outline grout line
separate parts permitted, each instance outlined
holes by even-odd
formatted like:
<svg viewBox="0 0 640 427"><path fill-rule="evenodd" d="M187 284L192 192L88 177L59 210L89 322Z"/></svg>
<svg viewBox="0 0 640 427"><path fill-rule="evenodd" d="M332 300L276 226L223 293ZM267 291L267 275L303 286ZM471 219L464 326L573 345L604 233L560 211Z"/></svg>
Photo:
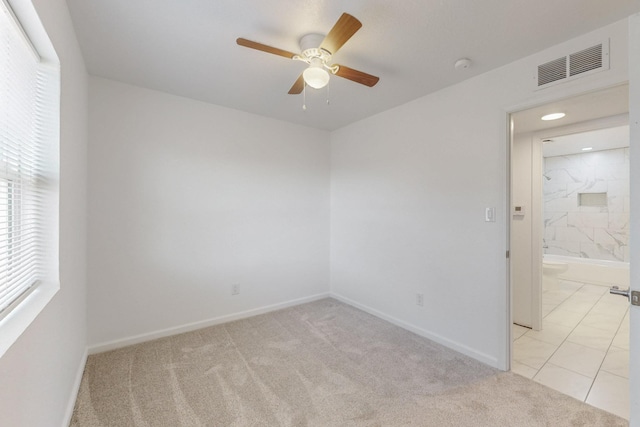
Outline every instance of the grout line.
<svg viewBox="0 0 640 427"><path fill-rule="evenodd" d="M555 349L551 354L545 361L532 378L532 381L546 365L564 343L569 335L573 332L586 316L586 313L578 323L574 326L561 343L557 345ZM585 285L583 284L575 290L559 303L558 303L554 309L550 311L547 315L543 317L543 330L544 328L544 319L550 314L561 306L565 302L571 297L577 293ZM529 337L530 338L535 340L535 338ZM536 340L542 342L544 341L538 340ZM543 297L544 300L544 294Z"/></svg>
<svg viewBox="0 0 640 427"><path fill-rule="evenodd" d="M600 371L605 372L611 375L625 380L629 380L629 378L621 375L619 375L610 371L603 369L601 369L597 372L599 373Z"/></svg>
<svg viewBox="0 0 640 427"><path fill-rule="evenodd" d="M593 382L592 383L586 396L585 401L585 403L589 395L590 394L596 379L599 375L605 360L609 354L609 352L612 346L613 341L614 341L616 336L620 330L622 324L629 309L629 307L628 306L626 311L625 309L625 315L623 315L610 343L605 353L605 356L601 362ZM605 370L605 372L607 372L613 375L617 375L612 373ZM619 377L624 378L624 377L619 376Z"/></svg>
<svg viewBox="0 0 640 427"><path fill-rule="evenodd" d="M592 305L590 309L584 314L578 323L574 326L561 343L557 345L555 350L546 360L543 364L537 371L531 379L534 380L542 369L546 366L549 361L555 354L562 345L566 342L568 338L582 322L593 309L604 297L608 293L604 292ZM612 345L612 343L620 329L622 323L626 315L626 311L621 320L615 334L614 334L597 371L591 382L589 389L587 392L583 401L585 403L591 391L597 377ZM581 283L581 286L579 287L559 303L545 316L543 316L543 321L550 314L559 308L568 300L572 297L587 284L579 282L573 282L576 283ZM578 375L588 378L584 375L566 368L563 368ZM528 337L528 338L536 340L536 339L532 337ZM537 341L543 342L545 341L538 340ZM519 362L526 366L526 364ZM522 335L523 337L526 333ZM579 345L581 344L573 343ZM534 369L536 368L530 367Z"/></svg>
<svg viewBox="0 0 640 427"><path fill-rule="evenodd" d="M612 347L619 348L614 346L613 343L620 331L625 320L629 312L629 306L627 306L625 312L622 316L604 355L587 391L583 400L584 403L596 407L587 402L594 385L596 379L603 371L609 374L617 377L629 381L629 377L625 377L602 369L604 362L609 355ZM533 382L540 372L547 364L557 366L549 361L556 353L560 347L566 342L569 337L600 302L604 299L608 292L604 292L593 303L591 307L582 317L578 323L574 326L561 343L557 345L555 350L546 360L543 364L531 378ZM543 317L543 330L544 328L544 319L559 308L572 297L576 295L578 291L588 284L580 282L572 282L579 283L579 287L565 298ZM584 375L566 368L562 368L567 370L583 377L588 378ZM598 406L597 407L608 412L615 413L609 409ZM534 368L519 361L517 362L532 369ZM525 331L518 339L527 334ZM540 340L536 340L547 344L551 344ZM528 336L526 337L535 340L535 338ZM543 304L544 302L544 292L543 294ZM619 349L625 350L623 347ZM582 344L573 343L577 345ZM587 346L583 347L592 348Z"/></svg>

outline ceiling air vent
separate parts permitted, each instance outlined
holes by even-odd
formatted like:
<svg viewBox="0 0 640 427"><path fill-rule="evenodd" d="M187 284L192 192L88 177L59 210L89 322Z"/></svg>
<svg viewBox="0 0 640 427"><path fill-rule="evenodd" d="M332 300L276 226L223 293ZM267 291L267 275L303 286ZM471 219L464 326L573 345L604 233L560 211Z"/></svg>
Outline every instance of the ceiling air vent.
<svg viewBox="0 0 640 427"><path fill-rule="evenodd" d="M609 41L606 41L560 58L542 64L537 67L537 89L541 89L559 83L567 81L593 73L609 69Z"/></svg>
<svg viewBox="0 0 640 427"><path fill-rule="evenodd" d="M538 66L538 86L544 85L563 79L567 78L567 57L563 57Z"/></svg>
<svg viewBox="0 0 640 427"><path fill-rule="evenodd" d="M602 44L598 44L598 45L591 47L570 55L569 58L569 75L572 76L584 73L593 70L601 68L603 63Z"/></svg>

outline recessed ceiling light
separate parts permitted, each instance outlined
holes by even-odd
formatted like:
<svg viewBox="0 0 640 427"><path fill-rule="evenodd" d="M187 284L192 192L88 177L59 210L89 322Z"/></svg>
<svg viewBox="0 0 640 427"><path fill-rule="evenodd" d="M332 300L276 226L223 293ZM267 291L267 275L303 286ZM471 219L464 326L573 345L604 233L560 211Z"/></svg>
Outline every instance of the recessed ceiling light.
<svg viewBox="0 0 640 427"><path fill-rule="evenodd" d="M546 139L542 140L543 144L547 144L553 142L553 139Z"/></svg>
<svg viewBox="0 0 640 427"><path fill-rule="evenodd" d="M582 148L582 151L588 151L593 150L593 147L586 147Z"/></svg>
<svg viewBox="0 0 640 427"><path fill-rule="evenodd" d="M549 121L550 120L556 120L565 117L565 113L551 113L553 114L548 114L541 117L541 120Z"/></svg>

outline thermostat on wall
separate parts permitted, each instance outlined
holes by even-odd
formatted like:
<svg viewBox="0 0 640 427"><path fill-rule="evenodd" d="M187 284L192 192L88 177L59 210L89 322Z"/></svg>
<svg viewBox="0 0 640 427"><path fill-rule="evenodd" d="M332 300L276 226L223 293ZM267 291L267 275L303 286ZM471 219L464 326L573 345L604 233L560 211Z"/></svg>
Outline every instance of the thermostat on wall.
<svg viewBox="0 0 640 427"><path fill-rule="evenodd" d="M518 205L513 207L513 212L511 213L515 216L524 216L525 214L525 207L521 205Z"/></svg>

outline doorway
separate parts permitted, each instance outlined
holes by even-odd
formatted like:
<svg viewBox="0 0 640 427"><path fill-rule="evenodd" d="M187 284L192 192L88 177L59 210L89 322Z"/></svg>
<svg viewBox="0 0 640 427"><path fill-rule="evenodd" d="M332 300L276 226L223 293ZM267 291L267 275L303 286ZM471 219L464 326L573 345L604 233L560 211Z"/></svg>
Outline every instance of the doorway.
<svg viewBox="0 0 640 427"><path fill-rule="evenodd" d="M627 300L608 294L608 285L616 283L606 267L602 278L593 273L596 262L627 264L626 279L617 284L628 289L629 140L628 133L628 85L623 85L511 114L514 131L511 146L511 250L513 332L512 371L629 420L629 305ZM551 112L563 112L567 115L559 120L541 122L540 117ZM626 128L626 140L621 142L613 136L624 133ZM543 270L543 263L553 268L552 273ZM627 216L626 225L619 222L625 212ZM626 184L620 184L626 169ZM614 240L605 244L605 236Z"/></svg>

